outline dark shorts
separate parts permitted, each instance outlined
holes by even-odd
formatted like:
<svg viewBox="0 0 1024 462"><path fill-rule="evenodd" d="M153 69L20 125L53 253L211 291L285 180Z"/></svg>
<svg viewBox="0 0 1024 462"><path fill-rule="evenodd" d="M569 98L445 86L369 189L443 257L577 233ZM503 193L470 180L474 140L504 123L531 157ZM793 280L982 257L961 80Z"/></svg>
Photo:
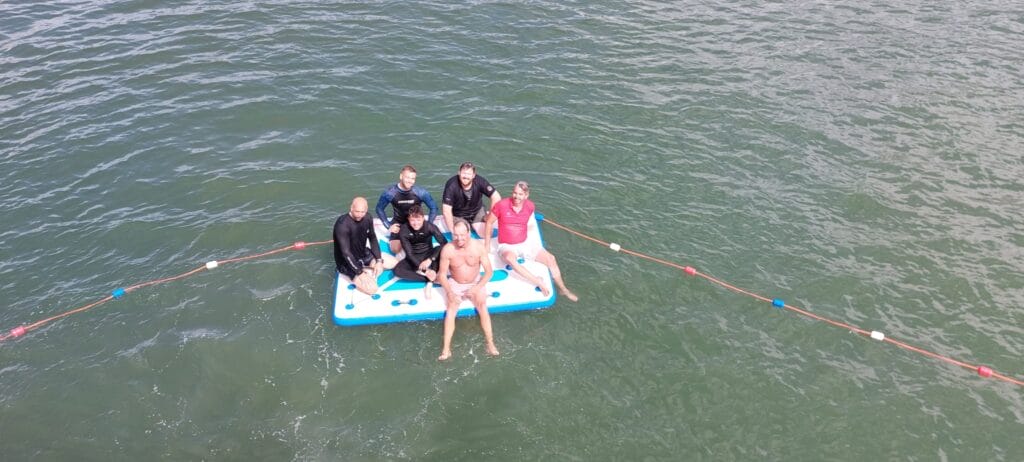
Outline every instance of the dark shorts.
<svg viewBox="0 0 1024 462"><path fill-rule="evenodd" d="M470 224L475 223L484 222L487 213L487 209L482 205L476 212L475 214L467 216L458 216L461 218L466 219Z"/></svg>

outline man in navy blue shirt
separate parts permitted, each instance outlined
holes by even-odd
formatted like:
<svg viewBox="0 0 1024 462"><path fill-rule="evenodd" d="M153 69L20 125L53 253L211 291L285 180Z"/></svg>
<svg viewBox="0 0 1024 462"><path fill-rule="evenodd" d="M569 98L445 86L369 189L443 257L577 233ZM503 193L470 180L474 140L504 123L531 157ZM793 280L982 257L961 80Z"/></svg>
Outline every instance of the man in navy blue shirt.
<svg viewBox="0 0 1024 462"><path fill-rule="evenodd" d="M422 204L429 208L428 223L433 223L437 215L437 206L429 193L424 188L415 186L417 173L415 167L406 164L401 171L398 183L387 188L381 195L375 209L377 216L390 233L389 242L389 247L392 254L397 255L401 248L399 237L400 225L407 223L408 210L413 206ZM391 219L387 218L386 209L389 203L392 207L393 215Z"/></svg>
<svg viewBox="0 0 1024 462"><path fill-rule="evenodd" d="M443 191L442 212L447 230L452 230L454 217L460 217L471 223L478 236L482 236L484 221L491 208L483 206L483 197L489 197L491 206L501 200L501 196L495 188L482 176L477 175L474 164L470 162L465 162L460 166L458 175L451 177L446 183Z"/></svg>

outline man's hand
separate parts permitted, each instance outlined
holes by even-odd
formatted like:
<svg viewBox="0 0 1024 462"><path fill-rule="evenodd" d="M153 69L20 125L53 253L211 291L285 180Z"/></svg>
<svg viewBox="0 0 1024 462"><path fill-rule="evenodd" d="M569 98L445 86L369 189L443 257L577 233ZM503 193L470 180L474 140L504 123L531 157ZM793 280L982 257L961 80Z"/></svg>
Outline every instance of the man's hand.
<svg viewBox="0 0 1024 462"><path fill-rule="evenodd" d="M430 267L433 261L429 258L424 260L420 263L418 269L422 272L426 272Z"/></svg>
<svg viewBox="0 0 1024 462"><path fill-rule="evenodd" d="M383 262L380 260L376 260L373 266L373 274L374 278L376 278L380 276L380 275L383 271Z"/></svg>
<svg viewBox="0 0 1024 462"><path fill-rule="evenodd" d="M400 225L396 223L394 223L389 227L389 231L393 234L395 234L399 233L400 229Z"/></svg>

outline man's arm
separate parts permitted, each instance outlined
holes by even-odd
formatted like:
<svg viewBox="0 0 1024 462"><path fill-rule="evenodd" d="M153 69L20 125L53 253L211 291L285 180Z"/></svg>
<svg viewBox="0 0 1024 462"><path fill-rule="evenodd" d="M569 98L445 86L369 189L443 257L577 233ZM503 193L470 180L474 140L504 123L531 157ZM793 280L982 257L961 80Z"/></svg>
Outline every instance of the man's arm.
<svg viewBox="0 0 1024 462"><path fill-rule="evenodd" d="M443 247L449 242L445 236L441 231L436 225L432 225L431 232L433 237L437 242L439 247Z"/></svg>
<svg viewBox="0 0 1024 462"><path fill-rule="evenodd" d="M499 192L495 189L490 197L490 207L487 212L488 217L493 214L492 210L495 204L497 204L502 198ZM490 233L490 231L487 232Z"/></svg>
<svg viewBox="0 0 1024 462"><path fill-rule="evenodd" d="M484 269L484 273L477 284L473 287L472 291L478 290L482 290L491 279L493 274L493 270L490 257L487 250L481 248L478 250L482 265Z"/></svg>
<svg viewBox="0 0 1024 462"><path fill-rule="evenodd" d="M444 222L447 228L450 232L452 229L454 224L453 217L453 207L448 204L442 204L442 211Z"/></svg>
<svg viewBox="0 0 1024 462"><path fill-rule="evenodd" d="M444 222L447 230L451 232L454 224L453 213L454 204L457 198L457 194L461 194L457 175L447 181L442 191L442 213Z"/></svg>
<svg viewBox="0 0 1024 462"><path fill-rule="evenodd" d="M374 273L374 277L379 276L383 270L383 262L380 247L374 231L372 219L368 217L364 217L364 221L368 222L367 238L369 242L371 252L375 260L373 265Z"/></svg>
<svg viewBox="0 0 1024 462"><path fill-rule="evenodd" d="M345 234L343 223L340 218L335 224L333 228L333 240L336 246L337 252L335 252L335 258L336 268L340 273L347 263L347 253L343 244L347 237Z"/></svg>
<svg viewBox="0 0 1024 462"><path fill-rule="evenodd" d="M486 179L481 176L477 176L476 178L481 183L483 195L489 195L491 209L499 201L501 200L501 196L497 189L492 186Z"/></svg>
<svg viewBox="0 0 1024 462"><path fill-rule="evenodd" d="M431 225L430 229L433 237L439 245L433 248L430 257L431 259L435 259L439 258L442 250L448 242L444 235L437 226Z"/></svg>
<svg viewBox="0 0 1024 462"><path fill-rule="evenodd" d="M429 209L428 223L433 223L438 214L438 208L431 195L423 188L418 188L417 194L421 200Z"/></svg>
<svg viewBox="0 0 1024 462"><path fill-rule="evenodd" d="M451 290L448 280L448 275L452 249L452 245L445 245L442 249L437 277L434 282L440 285L443 289L448 297L452 297L454 295Z"/></svg>
<svg viewBox="0 0 1024 462"><path fill-rule="evenodd" d="M349 267L358 271L362 266L361 262L358 262L354 257L351 245L350 232L345 223L336 227L334 234L343 258Z"/></svg>
<svg viewBox="0 0 1024 462"><path fill-rule="evenodd" d="M490 242L491 242L494 224L497 220L496 214L494 212L492 206L492 210L490 214L488 214L485 220L484 245L484 251L488 254L491 250Z"/></svg>
<svg viewBox="0 0 1024 462"><path fill-rule="evenodd" d="M381 194L375 209L376 214L381 221L385 228L390 228L391 223L386 214L386 209L393 197L391 193L391 188L389 187Z"/></svg>
<svg viewBox="0 0 1024 462"><path fill-rule="evenodd" d="M372 221L369 221L366 236L370 246L371 252L375 259L379 261L382 259L381 252L379 245L373 226Z"/></svg>

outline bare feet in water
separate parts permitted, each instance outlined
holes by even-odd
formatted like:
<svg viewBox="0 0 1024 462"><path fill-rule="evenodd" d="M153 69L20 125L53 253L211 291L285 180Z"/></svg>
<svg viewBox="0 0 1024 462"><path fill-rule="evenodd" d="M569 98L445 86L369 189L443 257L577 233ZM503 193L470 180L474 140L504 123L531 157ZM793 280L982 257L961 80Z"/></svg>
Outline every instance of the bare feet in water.
<svg viewBox="0 0 1024 462"><path fill-rule="evenodd" d="M561 291L563 296L567 298L571 301L573 302L577 302L579 297L572 292L567 289L562 291Z"/></svg>
<svg viewBox="0 0 1024 462"><path fill-rule="evenodd" d="M486 353L491 356L499 356L500 352L493 343L485 346ZM439 361L445 361L451 358L452 354L451 351L443 351L437 359Z"/></svg>

